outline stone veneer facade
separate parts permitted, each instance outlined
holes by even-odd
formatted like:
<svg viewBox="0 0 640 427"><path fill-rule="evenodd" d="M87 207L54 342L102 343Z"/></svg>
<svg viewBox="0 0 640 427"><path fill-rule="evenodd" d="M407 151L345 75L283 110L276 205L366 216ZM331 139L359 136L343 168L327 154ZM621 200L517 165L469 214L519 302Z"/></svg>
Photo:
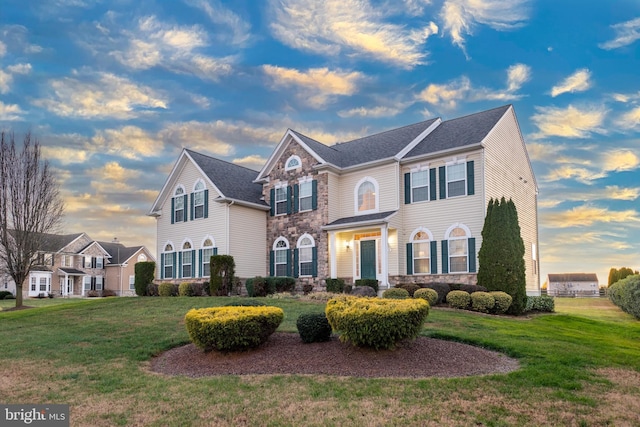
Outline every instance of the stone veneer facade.
<svg viewBox="0 0 640 427"><path fill-rule="evenodd" d="M292 141L281 155L277 163L269 174L269 181L263 185L263 195L267 203L271 204L270 195L272 189L286 183L286 185L292 186L298 183L299 178L310 177L317 181L317 210L272 216L267 212L267 238L266 265L268 266L267 275L270 267L270 252L273 248L273 244L280 236L287 239L291 250L296 248L299 237L306 233L313 237L317 251L317 277L297 277L297 287L301 289L303 285L310 284L314 286L314 290L320 290L324 288L324 279L329 277L328 246L328 234L320 228L328 222L328 176L325 172L320 174L312 167L318 162L308 152L296 143ZM295 154L301 161L301 167L287 171L285 165L288 159Z"/></svg>

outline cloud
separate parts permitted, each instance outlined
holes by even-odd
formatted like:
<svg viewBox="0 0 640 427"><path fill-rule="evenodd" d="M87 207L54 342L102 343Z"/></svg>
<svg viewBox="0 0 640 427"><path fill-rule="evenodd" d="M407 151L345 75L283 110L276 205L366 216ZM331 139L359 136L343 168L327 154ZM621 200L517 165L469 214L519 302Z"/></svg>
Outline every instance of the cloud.
<svg viewBox="0 0 640 427"><path fill-rule="evenodd" d="M159 132L159 137L167 143L180 148L185 146L197 151L223 157L231 156L235 153L234 142L246 144L259 139L263 134L259 128L255 128L247 124L237 124L221 121L212 122L199 122L195 121L172 123Z"/></svg>
<svg viewBox="0 0 640 427"><path fill-rule="evenodd" d="M251 25L229 9L225 8L218 0L187 0L186 3L203 11L214 24L221 25L231 30L218 32L222 34L230 33L230 44L244 46L249 40L251 36Z"/></svg>
<svg viewBox="0 0 640 427"><path fill-rule="evenodd" d="M446 0L440 12L440 17L444 23L442 32L450 34L453 43L463 50L466 56L465 36L473 34L474 27L479 24L488 26L494 30L505 31L523 26L528 17L529 9L527 0Z"/></svg>
<svg viewBox="0 0 640 427"><path fill-rule="evenodd" d="M619 119L616 120L616 124L620 127L624 129L629 130L640 128L640 107L637 107L621 115Z"/></svg>
<svg viewBox="0 0 640 427"><path fill-rule="evenodd" d="M610 26L615 30L615 37L607 42L599 44L599 47L606 50L616 49L631 44L640 39L640 17Z"/></svg>
<svg viewBox="0 0 640 427"><path fill-rule="evenodd" d="M13 79L12 75L9 73L7 73L0 69L0 93L5 93L9 92L10 88L10 84L12 83Z"/></svg>
<svg viewBox="0 0 640 427"><path fill-rule="evenodd" d="M607 171L628 171L636 169L640 166L640 157L630 150L618 150L610 152L604 153L603 158L603 169Z"/></svg>
<svg viewBox="0 0 640 427"><path fill-rule="evenodd" d="M168 102L166 97L147 86L141 85L124 78L108 73L90 73L82 72L83 78L68 77L49 81L48 85L51 92L46 98L36 99L32 104L46 109L58 116L99 119L113 118L120 119L129 119L152 113L159 109L166 109ZM81 74L76 71L75 76Z"/></svg>
<svg viewBox="0 0 640 427"><path fill-rule="evenodd" d="M345 118L356 117L354 116L375 118L384 117L391 117L395 116L403 111L406 107L406 105L401 106L379 106L370 108L362 107L339 111L337 114L341 117Z"/></svg>
<svg viewBox="0 0 640 427"><path fill-rule="evenodd" d="M138 160L142 158L158 156L162 154L163 148L163 142L159 138L136 126L125 126L118 129L110 129L98 130L91 140L91 143L87 146L96 152L120 156L125 158Z"/></svg>
<svg viewBox="0 0 640 427"><path fill-rule="evenodd" d="M6 44L1 41L0 42L0 58L4 56L5 55L7 51Z"/></svg>
<svg viewBox="0 0 640 427"><path fill-rule="evenodd" d="M129 169L122 167L117 161L112 161L99 168L89 170L88 172L92 179L91 186L99 191L105 188L108 188L110 192L117 191L123 191L130 192L134 190L134 189L131 183L141 176L141 171Z"/></svg>
<svg viewBox="0 0 640 427"><path fill-rule="evenodd" d="M584 68L577 71L573 74L564 79L559 85L553 87L551 91L551 96L554 97L564 93L570 92L570 93L586 91L591 87L591 82L589 81L591 74L588 69Z"/></svg>
<svg viewBox="0 0 640 427"><path fill-rule="evenodd" d="M27 63L20 63L22 64L18 64L12 65L7 67L7 70L13 74L20 74L25 75L30 73L32 68L31 64Z"/></svg>
<svg viewBox="0 0 640 427"><path fill-rule="evenodd" d="M85 150L72 147L46 145L42 145L42 152L44 157L50 160L55 160L63 165L67 165L75 163L79 164L84 163L90 158L91 154Z"/></svg>
<svg viewBox="0 0 640 427"><path fill-rule="evenodd" d="M19 106L15 104L6 104L0 101L0 121L16 121L23 120L22 115L26 114L21 110Z"/></svg>
<svg viewBox="0 0 640 427"><path fill-rule="evenodd" d="M342 55L353 55L376 59L394 66L398 66L409 69L424 63L427 55L422 47L427 39L438 32L437 24L430 22L420 28L407 28L407 26L385 21L385 9L373 7L368 0L270 0L269 5L272 18L270 27L274 37L290 47L328 56Z"/></svg>
<svg viewBox="0 0 640 427"><path fill-rule="evenodd" d="M550 144L542 143L530 142L526 144L528 155L532 161L539 161L544 162L553 161L557 160L559 153L565 149L565 145L555 144Z"/></svg>
<svg viewBox="0 0 640 427"><path fill-rule="evenodd" d="M602 106L588 106L581 109L570 104L567 108L549 107L535 107L537 112L530 118L540 131L531 135L532 138L537 139L549 136L557 136L569 138L587 138L593 133L605 133L605 131L601 126L607 113L606 109Z"/></svg>
<svg viewBox="0 0 640 427"><path fill-rule="evenodd" d="M568 165L561 165L561 166L550 171L543 179L545 181L551 181L551 182L560 180L573 179L586 184L591 184L594 180L603 178L607 175L603 172L596 172L593 170L587 168Z"/></svg>
<svg viewBox="0 0 640 427"><path fill-rule="evenodd" d="M564 228L580 226L591 226L597 223L619 223L624 224L632 222L640 223L640 217L637 211L633 210L616 211L612 211L607 208L603 208L587 205L582 205L566 211L554 212L543 214L543 221L545 226L555 228Z"/></svg>
<svg viewBox="0 0 640 427"><path fill-rule="evenodd" d="M456 107L458 101L465 98L471 89L471 81L466 77L464 76L445 84L430 84L422 91L417 95L417 99L431 104L440 106L444 108L452 109Z"/></svg>
<svg viewBox="0 0 640 427"><path fill-rule="evenodd" d="M268 65L263 65L262 70L272 81L273 87L296 87L297 96L301 98L312 107L319 108L323 107L334 100L336 96L349 96L356 92L358 84L364 77L363 73L341 70L331 71L327 68L314 68L304 71L276 66Z"/></svg>
<svg viewBox="0 0 640 427"><path fill-rule="evenodd" d="M507 69L507 75L506 88L502 90L494 90L486 88L480 88L476 90L472 97L473 100L511 101L522 98L523 95L517 94L523 84L530 80L531 74L531 68L527 65L519 63L511 66Z"/></svg>
<svg viewBox="0 0 640 427"><path fill-rule="evenodd" d="M220 77L231 73L233 60L231 57L217 58L198 53L198 50L209 46L208 35L204 29L196 25L190 26L178 26L160 22L154 15L138 19L138 28L134 30L121 30L119 36L110 35L103 42L110 46L110 55L127 67L137 70L143 70L155 67L161 67L175 73L194 75L204 80L217 81ZM100 54L100 50L95 50L96 54Z"/></svg>
<svg viewBox="0 0 640 427"><path fill-rule="evenodd" d="M259 155L250 155L242 158L234 159L232 162L239 165L252 169L259 171L263 167L267 160L266 158Z"/></svg>

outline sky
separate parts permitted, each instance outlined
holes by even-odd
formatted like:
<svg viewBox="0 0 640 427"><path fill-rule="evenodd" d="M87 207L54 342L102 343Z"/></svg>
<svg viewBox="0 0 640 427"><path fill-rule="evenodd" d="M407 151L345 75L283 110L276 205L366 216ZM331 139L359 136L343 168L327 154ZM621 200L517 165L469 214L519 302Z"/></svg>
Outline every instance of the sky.
<svg viewBox="0 0 640 427"><path fill-rule="evenodd" d="M59 180L66 207L63 233L85 232L95 240L118 240L128 246L144 244L155 254L155 221L148 213L183 147L259 170L289 127L328 145L437 117L445 120L513 103L539 186L540 267L542 275L574 272L597 273L601 284L606 284L610 267L640 268L640 5L637 0L588 1L510 0L178 0L168 1L110 0L2 0L0 7L0 129L14 133L19 141L27 130L37 137Z"/></svg>

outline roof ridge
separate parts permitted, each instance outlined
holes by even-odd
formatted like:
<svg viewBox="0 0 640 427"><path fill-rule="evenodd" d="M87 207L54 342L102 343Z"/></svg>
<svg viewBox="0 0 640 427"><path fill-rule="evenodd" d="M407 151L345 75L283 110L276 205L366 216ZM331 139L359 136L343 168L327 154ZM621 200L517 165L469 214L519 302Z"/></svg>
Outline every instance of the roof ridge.
<svg viewBox="0 0 640 427"><path fill-rule="evenodd" d="M336 143L341 145L359 141L360 140L377 136L382 135L387 133L399 131L406 128L416 126L424 123L436 121L439 117L435 117L433 118L414 123L382 131L361 137L348 141Z"/></svg>
<svg viewBox="0 0 640 427"><path fill-rule="evenodd" d="M192 150L193 149L184 148L184 150L190 153L196 154L219 162L225 163L227 164L235 167L244 169L253 173L259 174L257 170L256 172L255 170L229 161L205 154Z"/></svg>
<svg viewBox="0 0 640 427"><path fill-rule="evenodd" d="M462 119L468 118L474 116L482 114L484 114L507 107L507 108L513 105L514 104L506 104L499 107L497 107L490 109L468 114L463 116L452 118L453 119L444 120L443 123L448 122L456 121Z"/></svg>

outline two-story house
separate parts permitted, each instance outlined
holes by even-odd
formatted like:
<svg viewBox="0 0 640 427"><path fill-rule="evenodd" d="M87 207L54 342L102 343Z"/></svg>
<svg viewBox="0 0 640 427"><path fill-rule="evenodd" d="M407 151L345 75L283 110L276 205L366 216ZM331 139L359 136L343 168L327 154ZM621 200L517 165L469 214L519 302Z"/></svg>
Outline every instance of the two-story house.
<svg viewBox="0 0 640 427"><path fill-rule="evenodd" d="M140 246L128 248L120 244L111 244L94 241L85 233L77 233L68 235L44 234L42 247L38 251L36 265L31 271L23 289L24 296L35 297L40 295L73 296L87 296L90 291L101 291L105 289L113 290L116 295L135 294L132 278L135 263L142 261L154 261L153 257L144 246ZM15 285L9 278L7 285L15 294ZM127 281L126 286L121 283Z"/></svg>
<svg viewBox="0 0 640 427"><path fill-rule="evenodd" d="M184 149L150 213L158 218L158 253L164 254L159 276L162 280L207 277L203 264L208 259L204 243L225 242L226 247L215 246L218 252L235 256L239 277L258 275L292 276L321 290L326 278L344 278L349 284L360 278L378 278L382 289L400 283L476 283L477 260L487 203L492 198L512 198L517 207L525 252L528 294L539 294L537 203L537 186L513 107L509 105L447 121L437 118L354 140L329 146L292 130L287 131L261 170L256 172ZM196 218L195 206L212 206L209 200L216 202L217 210ZM233 176L235 193L221 189ZM204 197L204 202L196 197L198 181Z"/></svg>

